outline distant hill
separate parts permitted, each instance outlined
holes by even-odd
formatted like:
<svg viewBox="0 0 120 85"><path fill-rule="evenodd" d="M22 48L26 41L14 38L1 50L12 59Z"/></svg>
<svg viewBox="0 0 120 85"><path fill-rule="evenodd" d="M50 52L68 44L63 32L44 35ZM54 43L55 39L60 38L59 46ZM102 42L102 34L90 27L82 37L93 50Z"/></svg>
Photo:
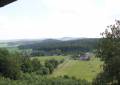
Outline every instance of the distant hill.
<svg viewBox="0 0 120 85"><path fill-rule="evenodd" d="M26 44L24 43L23 45L17 46L21 49L32 49L34 51L38 51L36 52L41 51L45 53L48 52L52 53L50 52L54 53L52 52L56 53L57 50L57 54L59 50L59 53L76 53L82 51L80 52L85 52L92 51L97 48L96 47L96 46L99 39L97 38L85 38L81 39L77 39L65 40L64 41L59 39L49 39L43 40L39 42L26 43Z"/></svg>
<svg viewBox="0 0 120 85"><path fill-rule="evenodd" d="M83 38L79 38L67 37L62 37L64 38L60 38L59 40L64 41L75 40L81 39Z"/></svg>
<svg viewBox="0 0 120 85"><path fill-rule="evenodd" d="M32 44L44 43L48 44L46 43L54 43L64 41L75 40L79 38L66 37L62 37L64 38L54 39L50 38L46 39L22 39L8 40L0 40L0 41L1 48L3 44L3 48L5 43L7 48L7 46L10 47L14 46L12 47L17 46L25 45L29 44L27 45Z"/></svg>
<svg viewBox="0 0 120 85"><path fill-rule="evenodd" d="M84 52L92 51L96 49L97 41L98 43L99 38L77 38L67 37L63 37L65 38L53 39L28 39L17 40L13 40L1 41L0 43L0 47L13 47L18 48L22 50L32 49L33 56L34 55L41 55L42 53L42 55L46 54L44 55L48 54L46 55L61 54L70 54Z"/></svg>
<svg viewBox="0 0 120 85"><path fill-rule="evenodd" d="M5 47L4 46L5 43L6 45L6 47L16 47L22 45L31 44L39 42L37 43L39 43L43 41L44 40L38 39L17 39L19 40L15 39L17 40L0 40L0 43L1 47ZM2 45L3 45L3 46L2 46Z"/></svg>
<svg viewBox="0 0 120 85"><path fill-rule="evenodd" d="M61 40L55 39L46 39L44 40L43 40L39 43L54 43L61 42Z"/></svg>

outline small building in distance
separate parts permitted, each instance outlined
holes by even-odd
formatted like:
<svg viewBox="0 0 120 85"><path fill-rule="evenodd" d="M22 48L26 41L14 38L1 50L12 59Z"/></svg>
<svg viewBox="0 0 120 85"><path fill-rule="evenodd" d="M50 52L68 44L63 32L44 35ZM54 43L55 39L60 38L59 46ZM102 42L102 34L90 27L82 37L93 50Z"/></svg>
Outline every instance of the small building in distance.
<svg viewBox="0 0 120 85"><path fill-rule="evenodd" d="M81 57L80 55L80 60L90 60L90 57L86 56L87 55L82 55Z"/></svg>
<svg viewBox="0 0 120 85"><path fill-rule="evenodd" d="M91 53L85 53L84 55L80 55L80 60L82 60L87 61L91 59L92 55Z"/></svg>
<svg viewBox="0 0 120 85"><path fill-rule="evenodd" d="M2 7L11 3L15 1L18 1L16 0L0 0L0 7Z"/></svg>

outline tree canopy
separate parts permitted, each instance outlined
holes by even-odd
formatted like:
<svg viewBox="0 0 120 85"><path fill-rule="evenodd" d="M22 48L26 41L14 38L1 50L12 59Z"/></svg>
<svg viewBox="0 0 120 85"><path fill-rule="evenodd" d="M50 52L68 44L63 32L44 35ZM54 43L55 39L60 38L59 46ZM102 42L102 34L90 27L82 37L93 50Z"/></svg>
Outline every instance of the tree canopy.
<svg viewBox="0 0 120 85"><path fill-rule="evenodd" d="M120 21L116 20L116 23L112 25L106 27L109 29L106 29L104 33L102 33L103 38L100 41L97 52L97 56L100 58L101 58L102 61L104 61L103 70L103 72L98 75L94 82L95 85L120 85Z"/></svg>

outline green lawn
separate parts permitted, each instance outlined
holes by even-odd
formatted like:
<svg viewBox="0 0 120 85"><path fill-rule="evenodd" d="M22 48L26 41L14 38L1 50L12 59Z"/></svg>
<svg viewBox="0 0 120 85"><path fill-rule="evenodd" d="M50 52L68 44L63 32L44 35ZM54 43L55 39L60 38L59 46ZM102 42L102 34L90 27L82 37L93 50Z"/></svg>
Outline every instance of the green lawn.
<svg viewBox="0 0 120 85"><path fill-rule="evenodd" d="M40 56L38 57L33 57L32 59L36 58L40 60L41 63L43 63L47 60L54 59L60 61L58 60L62 60L68 57L64 56Z"/></svg>
<svg viewBox="0 0 120 85"><path fill-rule="evenodd" d="M100 67L100 66L102 63L99 59L95 58L91 59L93 60L87 61L73 60L66 60L63 64L59 65L59 67L55 70L53 74L49 76L51 76L54 77L66 75L75 77L79 79L85 79L89 81L93 81L91 80L96 77L96 75L103 69L101 68Z"/></svg>

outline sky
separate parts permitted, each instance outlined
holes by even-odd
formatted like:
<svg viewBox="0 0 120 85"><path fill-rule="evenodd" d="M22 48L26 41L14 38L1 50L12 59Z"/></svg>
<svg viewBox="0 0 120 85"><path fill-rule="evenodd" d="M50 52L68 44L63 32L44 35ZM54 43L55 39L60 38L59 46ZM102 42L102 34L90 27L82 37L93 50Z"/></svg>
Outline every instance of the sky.
<svg viewBox="0 0 120 85"><path fill-rule="evenodd" d="M120 18L120 0L19 0L15 2L8 5L4 7L0 8L0 40L15 39L35 39L52 38L71 37L79 37L84 38L82 37L90 38L101 37L100 34L101 32L105 32L104 31L108 25L115 23L116 18L118 21Z"/></svg>

